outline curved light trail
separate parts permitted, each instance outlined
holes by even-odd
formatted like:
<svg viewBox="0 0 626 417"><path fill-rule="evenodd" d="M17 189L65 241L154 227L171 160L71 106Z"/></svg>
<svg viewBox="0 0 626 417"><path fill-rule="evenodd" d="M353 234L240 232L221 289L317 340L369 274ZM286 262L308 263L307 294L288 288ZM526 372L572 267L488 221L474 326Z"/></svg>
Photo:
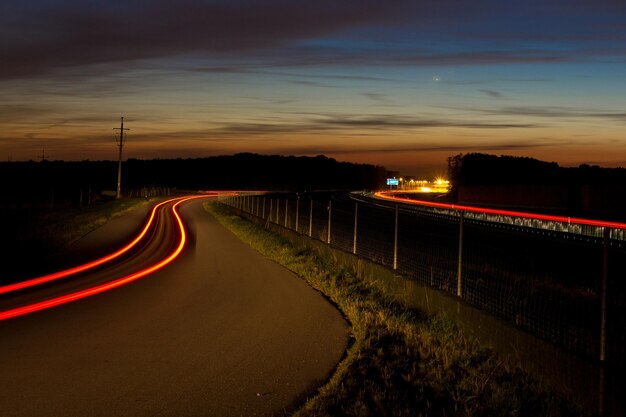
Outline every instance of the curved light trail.
<svg viewBox="0 0 626 417"><path fill-rule="evenodd" d="M144 236L155 215L155 210L162 205L178 200L172 207L172 212L176 220L180 233L180 240L175 250L171 252L168 256L159 262L153 265L123 277L99 285L46 300L0 312L0 321L35 312L74 301L110 290L132 282L162 268L173 261L180 253L184 248L186 241L186 234L183 222L178 212L178 206L184 202L194 199L210 197L207 195L200 195L202 196L183 197L166 201L156 206L147 225L136 239L130 244L118 251L108 256L87 264L66 271L62 271L57 274L66 274L61 276L65 276L85 270L101 264L118 256L132 247ZM34 283L29 286L44 282L48 282L57 277ZM57 275L52 273L50 276ZM50 277L46 276L39 279Z"/></svg>
<svg viewBox="0 0 626 417"><path fill-rule="evenodd" d="M181 198L168 200L158 204L152 210L149 218L140 234L130 243L117 251L96 260L68 269L43 276L0 287L0 294L8 293L14 291L38 285L89 270L112 260L127 252L137 244L145 235L152 225L157 209L163 205Z"/></svg>
<svg viewBox="0 0 626 417"><path fill-rule="evenodd" d="M385 200L438 208L467 211L471 212L500 215L540 220L559 222L599 227L603 227L617 229L626 229L626 223L611 222L561 216L546 215L542 214L515 211L484 208L462 205L449 204L418 200L394 196L394 192L376 192L375 196Z"/></svg>

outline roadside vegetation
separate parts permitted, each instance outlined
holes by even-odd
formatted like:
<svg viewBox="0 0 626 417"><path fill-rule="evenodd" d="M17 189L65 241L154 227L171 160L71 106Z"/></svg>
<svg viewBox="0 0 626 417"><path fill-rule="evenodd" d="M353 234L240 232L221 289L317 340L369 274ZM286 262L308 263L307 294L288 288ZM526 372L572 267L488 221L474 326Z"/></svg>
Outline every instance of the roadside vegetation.
<svg viewBox="0 0 626 417"><path fill-rule="evenodd" d="M388 296L374 284L364 282L345 269L317 256L307 249L297 248L286 239L232 213L227 207L215 202L205 203L206 209L243 241L267 257L293 271L335 303L352 326L353 343L349 347L346 355L326 384L309 398L294 415L299 417L318 416L574 416L585 415L579 408L543 386L539 381L466 336L448 319L442 316L429 316L417 310L409 310Z"/></svg>
<svg viewBox="0 0 626 417"><path fill-rule="evenodd" d="M65 210L57 210L44 213L34 218L26 226L27 233L25 239L45 241L54 246L69 244L115 218L120 217L136 207L147 204L148 200L141 198L125 198L118 200L113 200L79 208L72 208Z"/></svg>
<svg viewBox="0 0 626 417"><path fill-rule="evenodd" d="M37 237L48 241L57 245L64 245L72 242L110 221L127 213L136 207L149 203L145 198L125 198L118 200L113 200L80 208L73 208L68 210L56 211L45 214L29 227L31 234Z"/></svg>
<svg viewBox="0 0 626 417"><path fill-rule="evenodd" d="M71 243L115 218L121 216L136 207L147 204L147 200L139 198L127 198L89 205L81 208L75 207L51 210L42 208L13 210L2 213L2 221L0 225L3 233L1 249L7 256L3 266L7 276L19 275L25 265L31 264L36 260L54 253L63 247Z"/></svg>

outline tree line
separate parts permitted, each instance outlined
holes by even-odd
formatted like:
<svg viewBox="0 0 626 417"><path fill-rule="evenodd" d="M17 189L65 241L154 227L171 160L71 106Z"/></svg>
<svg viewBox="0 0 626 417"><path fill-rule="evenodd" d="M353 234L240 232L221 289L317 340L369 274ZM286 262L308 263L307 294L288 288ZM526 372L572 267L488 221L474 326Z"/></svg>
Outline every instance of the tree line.
<svg viewBox="0 0 626 417"><path fill-rule="evenodd" d="M385 181L387 170L381 166L343 162L321 155L315 157L267 155L241 153L233 155L201 158L155 159L148 160L132 159L123 162L122 175L122 193L128 196L132 191L146 187L164 187L181 190L238 189L263 190L284 190L291 191L337 189L378 189ZM85 204L101 197L103 191L115 190L117 182L117 161L29 161L25 162L0 162L0 176L3 186L0 195L0 203L4 206L10 205Z"/></svg>

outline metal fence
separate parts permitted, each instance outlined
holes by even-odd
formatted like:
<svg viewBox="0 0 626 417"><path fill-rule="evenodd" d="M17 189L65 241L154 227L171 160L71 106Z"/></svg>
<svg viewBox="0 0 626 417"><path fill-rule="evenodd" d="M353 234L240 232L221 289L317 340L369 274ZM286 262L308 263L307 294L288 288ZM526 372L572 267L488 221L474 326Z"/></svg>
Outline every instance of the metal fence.
<svg viewBox="0 0 626 417"><path fill-rule="evenodd" d="M626 363L626 285L622 275L626 269L626 243L623 230L524 220L503 216L496 217L460 210L449 210L404 204L392 204L356 195L318 193L310 195L283 194L224 197L222 202L246 212L386 266L409 278L451 293L523 330L585 357L623 367Z"/></svg>

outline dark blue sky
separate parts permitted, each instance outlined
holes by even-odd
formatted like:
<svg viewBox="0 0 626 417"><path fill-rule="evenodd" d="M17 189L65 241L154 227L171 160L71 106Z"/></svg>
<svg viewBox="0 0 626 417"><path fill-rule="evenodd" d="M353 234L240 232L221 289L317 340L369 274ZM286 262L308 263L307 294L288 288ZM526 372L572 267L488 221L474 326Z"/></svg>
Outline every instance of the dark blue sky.
<svg viewBox="0 0 626 417"><path fill-rule="evenodd" d="M609 166L626 166L626 2L618 1L415 1L123 1L4 0L0 5L0 122L0 157L16 160L36 158L43 147L53 159L115 159L113 128L123 114L131 130L126 154L131 157L187 157L244 151L293 154L325 154L344 160L378 163L410 173L431 174L444 170L446 156L471 151L532 156L569 165L593 163Z"/></svg>

